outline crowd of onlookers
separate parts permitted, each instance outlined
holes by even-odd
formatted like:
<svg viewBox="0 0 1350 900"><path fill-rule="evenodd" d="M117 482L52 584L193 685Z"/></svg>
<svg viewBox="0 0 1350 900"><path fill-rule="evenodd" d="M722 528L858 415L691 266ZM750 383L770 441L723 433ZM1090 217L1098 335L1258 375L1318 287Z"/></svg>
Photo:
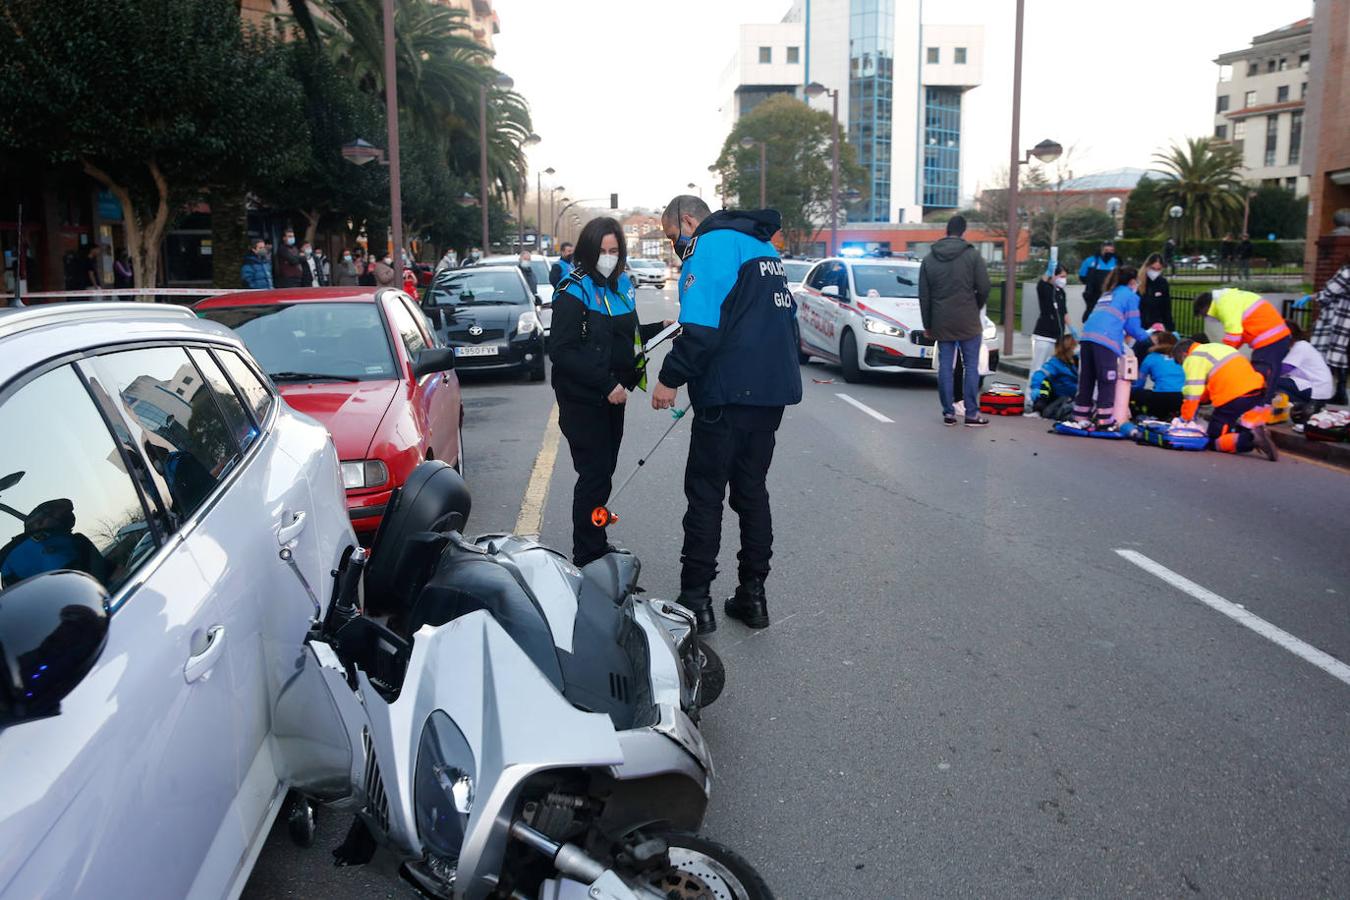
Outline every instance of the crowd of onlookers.
<svg viewBox="0 0 1350 900"><path fill-rule="evenodd" d="M378 256L359 246L344 250L341 260L332 261L321 247L316 247L309 241L297 242L294 231L286 229L281 244L275 248L262 237L253 241L241 267L241 277L245 287L256 289L269 288L319 287L353 285L396 286L401 283L390 253Z"/></svg>

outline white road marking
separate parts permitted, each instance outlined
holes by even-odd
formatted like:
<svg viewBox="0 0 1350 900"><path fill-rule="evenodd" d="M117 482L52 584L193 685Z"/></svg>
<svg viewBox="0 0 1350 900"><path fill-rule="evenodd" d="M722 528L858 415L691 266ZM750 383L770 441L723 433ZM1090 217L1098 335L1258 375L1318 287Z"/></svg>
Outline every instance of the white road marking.
<svg viewBox="0 0 1350 900"><path fill-rule="evenodd" d="M884 423L892 423L895 421L880 413L852 397L843 393L836 393L836 396L851 405L873 418Z"/></svg>
<svg viewBox="0 0 1350 900"><path fill-rule="evenodd" d="M540 533L551 480L555 465L560 440L559 411L556 402L551 409L547 423L542 446L537 456L524 496L514 532L518 535L537 538Z"/></svg>
<svg viewBox="0 0 1350 900"><path fill-rule="evenodd" d="M1350 666L1314 647L1263 619L1139 553L1129 549L1115 549L1117 554L1210 607L1321 669L1350 686Z"/></svg>

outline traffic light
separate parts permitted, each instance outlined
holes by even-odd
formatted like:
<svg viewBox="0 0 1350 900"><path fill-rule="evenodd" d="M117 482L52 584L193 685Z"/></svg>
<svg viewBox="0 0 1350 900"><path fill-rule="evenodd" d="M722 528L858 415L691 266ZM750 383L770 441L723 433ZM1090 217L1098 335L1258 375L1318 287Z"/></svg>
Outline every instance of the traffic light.
<svg viewBox="0 0 1350 900"><path fill-rule="evenodd" d="M619 209L618 198L618 193L611 193L610 198L610 208L614 210Z"/></svg>

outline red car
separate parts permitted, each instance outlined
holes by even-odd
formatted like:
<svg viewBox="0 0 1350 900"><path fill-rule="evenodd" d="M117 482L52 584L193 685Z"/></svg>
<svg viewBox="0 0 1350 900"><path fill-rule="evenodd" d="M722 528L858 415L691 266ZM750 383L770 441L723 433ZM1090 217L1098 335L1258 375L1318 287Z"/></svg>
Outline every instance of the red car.
<svg viewBox="0 0 1350 900"><path fill-rule="evenodd" d="M353 527L362 538L374 537L391 494L423 459L443 459L463 471L461 429L463 417L460 390L452 349L440 347L419 306L398 288L351 287L262 290L219 295L196 304L198 314L235 329L292 408L316 418L327 427L337 447Z"/></svg>

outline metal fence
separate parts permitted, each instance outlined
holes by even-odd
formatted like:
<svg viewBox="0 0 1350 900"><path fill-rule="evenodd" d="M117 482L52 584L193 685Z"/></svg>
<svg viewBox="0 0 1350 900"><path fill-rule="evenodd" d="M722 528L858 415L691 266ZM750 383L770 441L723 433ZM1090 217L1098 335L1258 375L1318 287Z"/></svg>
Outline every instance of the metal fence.
<svg viewBox="0 0 1350 900"><path fill-rule="evenodd" d="M1194 301L1202 292L1197 290L1176 289L1172 290L1173 318L1177 333L1185 338L1205 331L1204 319L1196 315L1193 307ZM1297 300L1287 298L1281 305L1281 313L1286 320L1297 324L1304 332L1309 332L1317 315L1317 304L1313 300L1300 308L1295 306Z"/></svg>

